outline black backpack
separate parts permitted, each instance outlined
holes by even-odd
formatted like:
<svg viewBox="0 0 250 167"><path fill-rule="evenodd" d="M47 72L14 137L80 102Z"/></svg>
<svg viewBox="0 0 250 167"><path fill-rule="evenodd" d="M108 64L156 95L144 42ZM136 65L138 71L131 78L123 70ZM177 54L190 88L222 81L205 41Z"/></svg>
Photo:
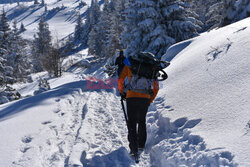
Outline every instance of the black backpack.
<svg viewBox="0 0 250 167"><path fill-rule="evenodd" d="M133 74L138 75L136 76L142 77L153 80L158 81L162 81L167 79L168 77L168 76L164 70L162 70L171 64L169 62L157 60L153 54L149 52L140 52L140 53L134 56L129 58L130 64L130 68Z"/></svg>
<svg viewBox="0 0 250 167"><path fill-rule="evenodd" d="M163 71L163 68L166 68L170 63L162 61L155 59L153 54L148 52L142 52L133 57L129 57L129 63L128 63L131 70L132 74L131 78L128 81L127 86L126 84L127 89L135 92L147 94L153 96L153 93L154 81L162 81L168 78L168 77L165 71Z"/></svg>

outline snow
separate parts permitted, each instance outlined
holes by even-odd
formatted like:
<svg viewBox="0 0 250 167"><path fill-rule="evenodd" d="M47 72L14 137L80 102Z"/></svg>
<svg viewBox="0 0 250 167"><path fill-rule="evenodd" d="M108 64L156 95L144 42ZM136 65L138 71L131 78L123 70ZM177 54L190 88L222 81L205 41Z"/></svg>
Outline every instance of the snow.
<svg viewBox="0 0 250 167"><path fill-rule="evenodd" d="M250 139L250 120L249 116L250 98L250 17L229 26L201 34L197 37L171 46L162 59L171 61L171 65L165 69L169 78L161 83L161 88L155 101L150 107L147 116L147 126L148 136L145 150L142 154L140 163L136 165L129 156L126 125L120 102L116 89L87 89L88 77L105 80L110 78L104 73L102 63L95 62L91 56L87 56L87 49L65 59L63 63L65 72L61 78L51 78L45 73L32 74L33 83L17 84L13 87L19 90L23 98L0 106L0 167L24 166L26 167L57 166L157 166L161 167L170 166L241 166L245 167L250 166L250 150L248 146ZM67 20L78 3L74 3L70 0L50 0L48 8L62 7L62 2L66 8L54 15L49 21L50 26L54 31L63 32L58 34L59 40L72 33L74 25L71 19ZM44 10L34 6L32 2L25 2L29 10L18 16L19 21L23 20L25 25L29 24L25 36L31 39L37 25L37 19ZM39 77L48 79L51 89L33 97L33 92L38 89ZM5 6L10 15L16 5L0 4L0 7ZM90 5L90 0L85 2Z"/></svg>
<svg viewBox="0 0 250 167"><path fill-rule="evenodd" d="M40 16L44 16L46 21L49 23L49 28L55 40L59 39L60 40L66 37L71 34L74 30L75 26L75 21L77 17L78 12L82 14L86 11L92 0L84 0L87 5L83 7L79 8L80 1L75 1L73 4L72 0L61 0L63 1L54 0L44 1L47 5L47 13L45 10L45 6L38 5L34 5L34 1L24 1L20 0L20 6L17 5L17 3L9 4L0 3L0 7L5 9L9 20L12 21L16 18L19 28L22 22L27 30L24 32L23 37L27 39L33 39L33 35L37 33L37 29Z"/></svg>
<svg viewBox="0 0 250 167"><path fill-rule="evenodd" d="M249 121L249 108L250 84L249 65L250 61L249 52L249 36L250 32L249 25L249 18L226 27L203 34L191 42L188 47L184 48L180 52L171 62L171 65L166 70L169 76L159 96L163 96L166 100L164 104L172 106L175 112L162 112L163 115L174 120L180 117L186 117L189 119L202 119L201 123L196 126L192 129L192 133L201 136L206 142L208 148L223 148L220 150L229 150L235 157L236 162L241 166L249 166L249 156L250 150L246 146L250 136L246 131L247 124ZM180 48L177 44L176 51ZM183 46L183 42L179 45Z"/></svg>

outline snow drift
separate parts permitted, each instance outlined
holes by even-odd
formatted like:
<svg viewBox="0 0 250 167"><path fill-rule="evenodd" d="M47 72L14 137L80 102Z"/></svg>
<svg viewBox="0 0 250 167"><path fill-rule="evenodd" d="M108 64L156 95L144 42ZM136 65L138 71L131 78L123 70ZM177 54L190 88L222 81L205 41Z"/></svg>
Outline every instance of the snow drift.
<svg viewBox="0 0 250 167"><path fill-rule="evenodd" d="M249 130L249 121L250 77L250 20L249 18L223 28L202 34L196 38L186 47L181 47L177 44L170 49L163 58L173 57L171 49L179 52L171 62L171 64L166 70L170 78L164 84L159 96L163 98L163 106L169 105L174 111L167 111L165 110L159 111L163 117L171 119L173 121L182 117L190 119L197 119L201 120L199 124L192 129L192 134L199 135L206 143L206 148L214 150L221 154L229 160L234 156L234 160L241 166L249 166L250 162L249 158L250 151L247 145L250 138ZM230 151L232 154L222 153L225 151ZM160 150L164 150L162 146ZM164 155L164 151L160 152ZM179 45L183 45L183 42Z"/></svg>

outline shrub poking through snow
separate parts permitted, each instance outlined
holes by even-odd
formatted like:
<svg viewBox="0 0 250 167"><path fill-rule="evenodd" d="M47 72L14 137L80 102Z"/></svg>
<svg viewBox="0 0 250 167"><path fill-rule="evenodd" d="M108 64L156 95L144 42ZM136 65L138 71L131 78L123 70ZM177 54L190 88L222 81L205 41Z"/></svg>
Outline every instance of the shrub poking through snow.
<svg viewBox="0 0 250 167"><path fill-rule="evenodd" d="M48 83L47 79L41 79L38 86L39 86L39 89L35 91L34 90L34 95L37 95L41 93L51 89L50 86L49 81Z"/></svg>
<svg viewBox="0 0 250 167"><path fill-rule="evenodd" d="M5 86L7 87L2 91L0 93L0 104L3 104L11 101L20 99L21 97L20 93L15 89L9 86Z"/></svg>

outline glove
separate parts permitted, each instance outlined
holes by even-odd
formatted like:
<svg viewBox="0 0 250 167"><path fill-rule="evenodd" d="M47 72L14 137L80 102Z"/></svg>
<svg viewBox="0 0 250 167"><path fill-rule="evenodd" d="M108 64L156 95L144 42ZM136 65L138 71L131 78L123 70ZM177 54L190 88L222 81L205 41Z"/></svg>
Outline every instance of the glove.
<svg viewBox="0 0 250 167"><path fill-rule="evenodd" d="M120 93L122 99L126 99L126 94L127 93L124 92Z"/></svg>

